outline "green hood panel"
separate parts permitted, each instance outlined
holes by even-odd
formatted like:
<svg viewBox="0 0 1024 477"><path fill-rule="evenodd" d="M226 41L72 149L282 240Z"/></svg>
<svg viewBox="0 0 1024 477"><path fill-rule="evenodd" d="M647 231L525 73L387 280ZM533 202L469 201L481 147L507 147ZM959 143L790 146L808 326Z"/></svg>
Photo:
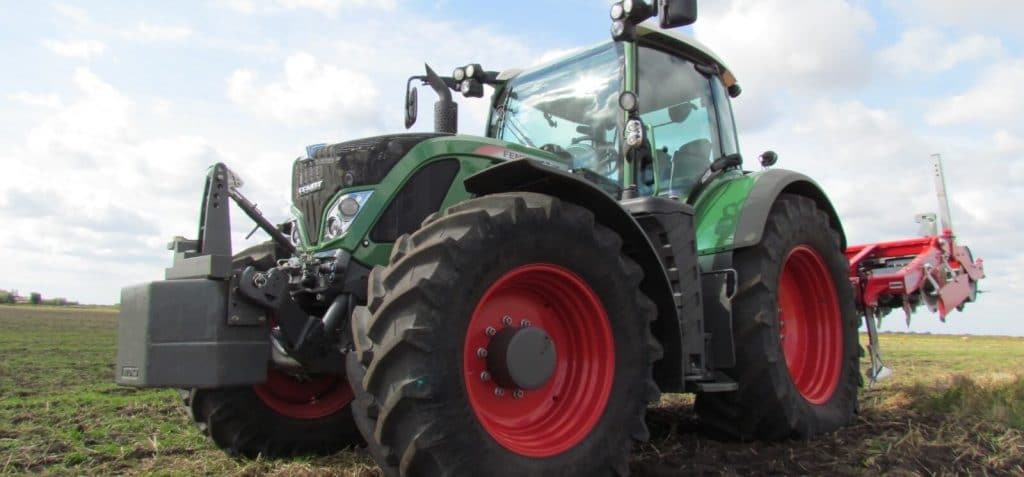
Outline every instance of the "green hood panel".
<svg viewBox="0 0 1024 477"><path fill-rule="evenodd" d="M496 163L517 159L528 158L562 170L567 170L570 166L553 154L496 139L465 135L453 135L424 140L411 149L377 184L342 189L330 200L324 210L329 210L338 197L349 192L372 189L374 193L363 206L344 236L331 240L323 241L313 246L299 247L300 251L313 254L341 248L352 253L355 259L369 266L388 263L392 243L375 243L368 237L386 208L420 168L439 160L457 159L460 164L459 170L441 205L441 209L470 198L463 185L465 178ZM303 225L300 231L307 244L310 231ZM293 207L293 213L297 215L299 225L306 222L299 211ZM325 229L326 217L319 217L319 230Z"/></svg>

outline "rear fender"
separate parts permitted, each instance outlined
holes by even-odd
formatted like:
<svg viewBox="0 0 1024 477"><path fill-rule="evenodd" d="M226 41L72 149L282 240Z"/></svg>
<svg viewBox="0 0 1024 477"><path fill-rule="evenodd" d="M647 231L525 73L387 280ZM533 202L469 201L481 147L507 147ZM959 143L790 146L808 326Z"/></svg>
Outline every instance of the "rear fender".
<svg viewBox="0 0 1024 477"><path fill-rule="evenodd" d="M821 187L806 175L783 169L771 169L760 174L741 213L735 234L736 240L733 249L754 245L760 242L770 210L779 194L787 193L807 197L815 201L820 209L828 213L830 224L839 233L842 250L846 248L846 238L839 218L831 202Z"/></svg>
<svg viewBox="0 0 1024 477"><path fill-rule="evenodd" d="M806 175L783 169L771 169L767 171L721 178L720 183L703 194L696 204L698 249L701 256L716 255L714 260L716 270L727 263L721 258L730 256L732 250L751 246L760 242L772 206L780 194L787 193L808 197L816 202L819 207L828 214L831 225L839 233L842 247L846 248L846 238L839 218L831 202L820 186ZM701 263L708 264L712 263L705 257ZM704 272L711 271L705 267Z"/></svg>
<svg viewBox="0 0 1024 477"><path fill-rule="evenodd" d="M651 242L635 219L612 197L594 185L569 173L526 159L518 159L496 165L467 178L464 184L467 191L479 196L514 191L541 193L584 207L593 212L597 221L616 232L623 240L623 251L642 267L645 275L640 288L657 305L658 317L652 328L664 349L663 359L655 363L654 377L664 391L681 388L684 369L682 334L671 287L668 277Z"/></svg>

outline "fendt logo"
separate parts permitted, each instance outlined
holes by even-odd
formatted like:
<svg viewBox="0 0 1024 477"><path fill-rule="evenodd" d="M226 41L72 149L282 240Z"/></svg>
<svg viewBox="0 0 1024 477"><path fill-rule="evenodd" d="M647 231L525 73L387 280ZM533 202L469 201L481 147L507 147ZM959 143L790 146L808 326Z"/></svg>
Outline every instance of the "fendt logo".
<svg viewBox="0 0 1024 477"><path fill-rule="evenodd" d="M298 190L299 195L303 195L320 190L323 184L324 180L319 180L299 187Z"/></svg>

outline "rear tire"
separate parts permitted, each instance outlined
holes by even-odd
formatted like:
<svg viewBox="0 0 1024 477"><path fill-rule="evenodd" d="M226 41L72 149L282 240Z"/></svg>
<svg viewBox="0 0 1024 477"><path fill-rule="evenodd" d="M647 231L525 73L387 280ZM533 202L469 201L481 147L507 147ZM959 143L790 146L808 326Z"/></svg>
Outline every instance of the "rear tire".
<svg viewBox="0 0 1024 477"><path fill-rule="evenodd" d="M637 289L643 275L640 267L622 253L621 238L596 222L588 210L547 196L525 192L481 197L454 206L442 215L429 217L419 231L396 241L389 266L375 268L370 275L368 306L357 308L352 321L356 352L349 357L349 374L365 376L352 382L355 391L354 414L373 455L387 475L418 476L467 475L520 476L627 475L633 439L645 440L648 434L644 419L647 402L660 396L651 374L653 360L660 358L661 349L649 331L656 312L653 303ZM482 372L495 370L479 349L498 355L489 327L507 336L529 328L549 333L558 362L545 384L518 395L511 386L496 392L499 372L485 379Z"/></svg>
<svg viewBox="0 0 1024 477"><path fill-rule="evenodd" d="M718 437L744 440L759 439L809 438L851 424L857 411L857 391L862 382L859 370L858 318L847 274L848 265L836 230L831 227L828 216L810 198L782 193L771 209L761 242L754 246L736 251L734 260L739 282L733 308L736 366L725 372L739 384L739 390L731 393L706 393L697 396L695 407L705 430Z"/></svg>

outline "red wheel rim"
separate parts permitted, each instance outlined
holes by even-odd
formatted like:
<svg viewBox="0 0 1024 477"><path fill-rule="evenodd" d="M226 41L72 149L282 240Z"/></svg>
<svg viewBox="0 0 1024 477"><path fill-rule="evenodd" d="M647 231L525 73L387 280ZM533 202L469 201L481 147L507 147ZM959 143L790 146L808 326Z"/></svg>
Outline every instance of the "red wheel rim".
<svg viewBox="0 0 1024 477"><path fill-rule="evenodd" d="M614 339L607 314L599 298L582 278L566 269L548 264L529 264L514 269L503 275L484 293L471 318L464 346L464 377L470 404L482 427L502 446L521 455L532 457L546 457L556 455L576 445L589 434L604 412L612 387L615 368ZM491 338L487 331L488 327L499 330L508 326L536 326L547 332L555 346L557 360L553 375L541 388L526 391L517 398L515 390L507 389L501 397L495 394L496 383L481 377L487 369L487 361L478 355L478 349L486 349Z"/></svg>
<svg viewBox="0 0 1024 477"><path fill-rule="evenodd" d="M842 320L833 279L823 259L815 250L804 244L794 248L788 255L784 263L780 279L778 294L780 340L789 374L796 388L807 401L813 404L823 404L831 398L837 388L841 372L843 344L842 339Z"/></svg>
<svg viewBox="0 0 1024 477"><path fill-rule="evenodd" d="M269 370L266 383L254 386L255 393L266 405L278 413L296 419L316 419L328 416L346 407L353 399L353 393L343 376L329 375L312 376L301 380L298 378L276 370Z"/></svg>

